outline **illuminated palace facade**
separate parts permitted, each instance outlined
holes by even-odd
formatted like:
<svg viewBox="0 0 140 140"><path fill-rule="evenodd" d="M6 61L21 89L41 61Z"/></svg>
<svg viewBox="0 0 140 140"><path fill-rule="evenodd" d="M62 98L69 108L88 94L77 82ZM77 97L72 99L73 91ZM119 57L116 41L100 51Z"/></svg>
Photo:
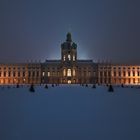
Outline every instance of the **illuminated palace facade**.
<svg viewBox="0 0 140 140"><path fill-rule="evenodd" d="M97 84L95 83L102 84L127 84L127 85L131 84L136 85L140 84L140 66L134 65L123 65L107 63L95 63L91 60L78 60L77 57L77 44L72 41L71 35L69 32L66 37L66 41L65 42L61 44L61 59L59 60L47 60L43 63L38 62L34 63L35 62L29 63L22 63L4 64L0 64L0 84Z"/></svg>

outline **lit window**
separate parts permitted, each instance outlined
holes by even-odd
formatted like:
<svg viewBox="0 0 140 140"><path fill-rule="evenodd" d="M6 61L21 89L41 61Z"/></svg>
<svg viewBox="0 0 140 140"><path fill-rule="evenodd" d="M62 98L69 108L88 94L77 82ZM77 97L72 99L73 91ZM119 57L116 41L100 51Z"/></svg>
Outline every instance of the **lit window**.
<svg viewBox="0 0 140 140"><path fill-rule="evenodd" d="M63 76L66 76L66 69L64 69L63 72Z"/></svg>
<svg viewBox="0 0 140 140"><path fill-rule="evenodd" d="M71 69L68 69L67 72L67 76L71 76Z"/></svg>
<svg viewBox="0 0 140 140"><path fill-rule="evenodd" d="M48 77L50 77L50 72L48 72Z"/></svg>
<svg viewBox="0 0 140 140"><path fill-rule="evenodd" d="M73 55L73 61L75 61L75 55Z"/></svg>
<svg viewBox="0 0 140 140"><path fill-rule="evenodd" d="M42 74L43 78L45 76L45 72L43 72Z"/></svg>
<svg viewBox="0 0 140 140"><path fill-rule="evenodd" d="M71 58L70 54L68 54L68 55L68 59L70 62Z"/></svg>
<svg viewBox="0 0 140 140"><path fill-rule="evenodd" d="M73 69L73 76L77 75L76 74L75 69Z"/></svg>
<svg viewBox="0 0 140 140"><path fill-rule="evenodd" d="M65 54L63 57L64 62L66 58L65 59Z"/></svg>

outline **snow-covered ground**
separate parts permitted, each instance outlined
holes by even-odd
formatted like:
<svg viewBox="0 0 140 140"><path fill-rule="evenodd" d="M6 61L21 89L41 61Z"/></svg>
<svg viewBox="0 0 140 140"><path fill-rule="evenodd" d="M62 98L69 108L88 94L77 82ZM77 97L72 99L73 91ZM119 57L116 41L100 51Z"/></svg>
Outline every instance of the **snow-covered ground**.
<svg viewBox="0 0 140 140"><path fill-rule="evenodd" d="M115 87L115 91L111 93L107 91L107 87L98 86L95 90L90 87L84 87L77 85L61 85L53 88L50 85L48 89L46 89L42 86L35 87L35 93L28 92L29 87L11 88L0 88L0 140L140 140L140 88L127 88Z"/></svg>

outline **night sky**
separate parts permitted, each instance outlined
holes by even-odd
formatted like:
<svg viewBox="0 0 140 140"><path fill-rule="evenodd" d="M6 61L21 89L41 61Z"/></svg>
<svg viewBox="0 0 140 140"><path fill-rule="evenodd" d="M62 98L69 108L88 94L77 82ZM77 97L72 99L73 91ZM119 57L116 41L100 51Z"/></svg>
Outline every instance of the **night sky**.
<svg viewBox="0 0 140 140"><path fill-rule="evenodd" d="M42 62L46 59L60 59L60 47L61 43L65 41L67 32L71 31L73 40L78 46L78 59L93 59L94 61L103 60L111 61L117 63L140 64L140 4L139 0L0 0L0 62L25 62L31 60L35 61L41 60Z"/></svg>

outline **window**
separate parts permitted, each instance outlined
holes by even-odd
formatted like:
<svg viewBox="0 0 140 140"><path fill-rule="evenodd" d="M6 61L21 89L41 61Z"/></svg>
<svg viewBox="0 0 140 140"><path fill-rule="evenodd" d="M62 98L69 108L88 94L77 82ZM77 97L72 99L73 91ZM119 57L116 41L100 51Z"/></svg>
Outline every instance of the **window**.
<svg viewBox="0 0 140 140"><path fill-rule="evenodd" d="M70 62L71 58L70 54L68 54L68 55L68 59Z"/></svg>
<svg viewBox="0 0 140 140"><path fill-rule="evenodd" d="M42 76L44 77L45 76L45 72L42 72Z"/></svg>
<svg viewBox="0 0 140 140"><path fill-rule="evenodd" d="M130 76L130 72L128 72L128 76Z"/></svg>
<svg viewBox="0 0 140 140"><path fill-rule="evenodd" d="M23 77L25 77L25 72L23 72Z"/></svg>
<svg viewBox="0 0 140 140"><path fill-rule="evenodd" d="M63 57L64 62L66 58L65 59L65 54Z"/></svg>
<svg viewBox="0 0 140 140"><path fill-rule="evenodd" d="M15 75L15 70L13 73L13 77L15 77L16 73Z"/></svg>
<svg viewBox="0 0 140 140"><path fill-rule="evenodd" d="M123 76L127 75L126 74L125 70L123 73Z"/></svg>
<svg viewBox="0 0 140 140"><path fill-rule="evenodd" d="M37 71L36 76L39 77L39 71Z"/></svg>
<svg viewBox="0 0 140 140"><path fill-rule="evenodd" d="M66 76L66 69L64 69L63 72L63 76Z"/></svg>
<svg viewBox="0 0 140 140"><path fill-rule="evenodd" d="M75 55L73 55L73 61L75 61Z"/></svg>
<svg viewBox="0 0 140 140"><path fill-rule="evenodd" d="M33 78L35 75L35 71L33 71L32 74Z"/></svg>
<svg viewBox="0 0 140 140"><path fill-rule="evenodd" d="M8 74L9 78L11 76L11 72L9 70Z"/></svg>
<svg viewBox="0 0 140 140"><path fill-rule="evenodd" d="M47 74L48 76L49 77L50 77L50 73L49 70Z"/></svg>
<svg viewBox="0 0 140 140"><path fill-rule="evenodd" d="M119 74L119 77L121 77L121 72L117 73Z"/></svg>
<svg viewBox="0 0 140 140"><path fill-rule="evenodd" d="M55 76L55 71L53 71L52 74L52 76Z"/></svg>
<svg viewBox="0 0 140 140"><path fill-rule="evenodd" d="M88 73L88 76L92 75L91 74L90 70Z"/></svg>
<svg viewBox="0 0 140 140"><path fill-rule="evenodd" d="M18 77L20 77L20 72L18 72Z"/></svg>
<svg viewBox="0 0 140 140"><path fill-rule="evenodd" d="M100 71L100 77L104 76L103 75L102 71L101 73Z"/></svg>
<svg viewBox="0 0 140 140"><path fill-rule="evenodd" d="M29 70L28 75L30 78L31 76L31 72Z"/></svg>
<svg viewBox="0 0 140 140"><path fill-rule="evenodd" d="M133 80L133 83L135 83L135 77Z"/></svg>
<svg viewBox="0 0 140 140"><path fill-rule="evenodd" d="M67 72L67 76L71 76L71 69L68 69Z"/></svg>
<svg viewBox="0 0 140 140"><path fill-rule="evenodd" d="M75 69L73 69L73 76L77 75L76 74Z"/></svg>
<svg viewBox="0 0 140 140"><path fill-rule="evenodd" d="M133 76L135 76L135 72L133 72Z"/></svg>
<svg viewBox="0 0 140 140"><path fill-rule="evenodd" d="M4 70L4 77L6 77L6 72Z"/></svg>
<svg viewBox="0 0 140 140"><path fill-rule="evenodd" d="M105 70L104 72L104 76L106 77L107 76L107 72Z"/></svg>
<svg viewBox="0 0 140 140"><path fill-rule="evenodd" d="M140 72L138 70L137 75L138 76L140 76Z"/></svg>

